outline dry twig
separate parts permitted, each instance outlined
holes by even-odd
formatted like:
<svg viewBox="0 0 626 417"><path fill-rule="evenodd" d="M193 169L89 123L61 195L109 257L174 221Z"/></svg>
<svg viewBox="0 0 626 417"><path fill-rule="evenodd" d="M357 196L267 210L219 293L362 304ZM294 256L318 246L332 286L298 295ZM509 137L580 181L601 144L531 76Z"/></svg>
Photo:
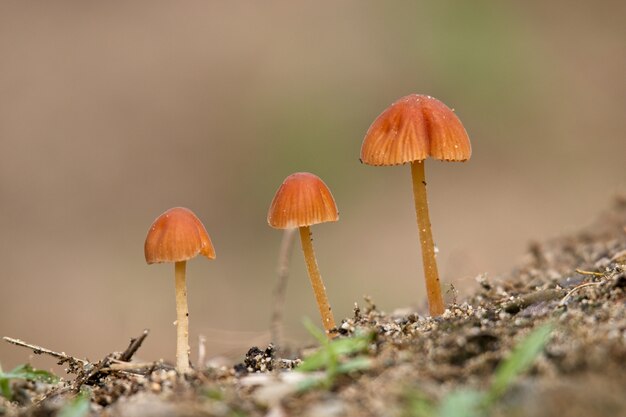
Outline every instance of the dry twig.
<svg viewBox="0 0 626 417"><path fill-rule="evenodd" d="M32 350L34 354L46 354L54 357L60 360L59 364L67 362L72 363L78 363L84 366L85 365L89 364L89 361L68 355L63 352L58 352L36 345L24 342L23 340L7 337L2 338L9 343L19 346L27 348Z"/></svg>
<svg viewBox="0 0 626 417"><path fill-rule="evenodd" d="M111 360L110 364L106 367L99 370L104 373L113 372L119 372L135 374L149 374L153 371L159 369L167 369L165 370L175 369L175 367L159 362L131 363L118 361L116 360Z"/></svg>
<svg viewBox="0 0 626 417"><path fill-rule="evenodd" d="M561 289L548 289L534 292L517 297L511 301L505 302L502 306L504 310L509 313L514 314L531 305L541 302L550 301L561 297L565 294L565 290Z"/></svg>
<svg viewBox="0 0 626 417"><path fill-rule="evenodd" d="M119 360L125 362L129 362L138 349L140 348L143 342L149 333L149 329L144 329L142 334L136 338L132 338L128 347L124 352L120 355Z"/></svg>
<svg viewBox="0 0 626 417"><path fill-rule="evenodd" d="M559 303L558 306L564 306L569 298L570 298L572 294L583 288L590 286L594 286L601 285L605 283L605 281L600 281L602 282L589 282L581 284L575 287L567 293Z"/></svg>
<svg viewBox="0 0 626 417"><path fill-rule="evenodd" d="M589 271L582 270L577 268L577 269L574 270L579 274L584 275L586 275L598 277L602 277L605 275L604 273Z"/></svg>

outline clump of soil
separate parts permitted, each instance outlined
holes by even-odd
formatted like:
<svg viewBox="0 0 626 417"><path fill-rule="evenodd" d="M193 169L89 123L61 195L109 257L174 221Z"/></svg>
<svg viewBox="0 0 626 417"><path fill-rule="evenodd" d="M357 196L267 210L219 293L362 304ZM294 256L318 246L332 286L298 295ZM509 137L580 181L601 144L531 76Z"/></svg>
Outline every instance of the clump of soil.
<svg viewBox="0 0 626 417"><path fill-rule="evenodd" d="M495 369L517 343L533 329L549 321L556 325L551 338L529 372L519 379L491 413L510 416L587 416L626 415L626 268L626 198L621 198L591 226L576 235L531 245L528 263L497 279L477 278L477 291L470 297L448 308L442 318L423 317L412 311L382 312L368 298L362 306L355 306L353 317L344 319L336 330L338 338L370 334L367 346L361 354L368 359L367 366L342 373L330 381L321 372L306 374L292 370L308 352L297 351L294 357L285 358L272 346L251 348L241 363L228 367L203 369L182 377L164 363L134 364L120 359L120 354L113 354L96 364L69 362L73 379L52 385L29 381L14 381L15 403L0 400L0 414L26 416L52 416L81 389L90 400L90 414L107 416L391 416L410 416L410 394L416 392L434 401L460 386L482 389L488 386ZM322 381L303 390L303 383L312 378Z"/></svg>

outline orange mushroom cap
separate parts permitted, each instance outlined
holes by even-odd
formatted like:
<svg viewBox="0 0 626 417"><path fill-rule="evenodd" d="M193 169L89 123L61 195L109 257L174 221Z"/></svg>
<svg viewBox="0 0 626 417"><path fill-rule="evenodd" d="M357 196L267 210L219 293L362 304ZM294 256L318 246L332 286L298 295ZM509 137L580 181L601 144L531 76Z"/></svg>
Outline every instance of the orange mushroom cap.
<svg viewBox="0 0 626 417"><path fill-rule="evenodd" d="M456 114L442 102L432 97L424 95L412 94L401 98L392 104L378 116L369 128L362 143L361 154L362 162L369 165L395 165L424 160L429 157L446 161L465 161L471 157L471 144L466 131Z"/></svg>
<svg viewBox="0 0 626 417"><path fill-rule="evenodd" d="M181 207L177 207L168 210L159 216L153 223L148 232L144 247L145 258L147 263L180 262L188 260L200 254L210 259L215 259L215 252L210 238L205 228L201 222L191 210Z"/></svg>
<svg viewBox="0 0 626 417"><path fill-rule="evenodd" d="M326 222L338 221L338 211L333 196L324 182L314 174L302 172L293 174L287 177L277 191L269 209L267 220L271 228L284 229L300 227Z"/></svg>

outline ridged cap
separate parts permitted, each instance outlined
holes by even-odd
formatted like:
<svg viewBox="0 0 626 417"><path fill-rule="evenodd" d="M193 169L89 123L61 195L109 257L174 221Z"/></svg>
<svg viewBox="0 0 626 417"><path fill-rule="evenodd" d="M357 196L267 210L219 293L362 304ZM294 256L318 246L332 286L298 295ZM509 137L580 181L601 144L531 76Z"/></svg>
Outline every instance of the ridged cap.
<svg viewBox="0 0 626 417"><path fill-rule="evenodd" d="M153 223L148 232L144 247L145 258L147 263L179 262L188 260L200 254L210 259L215 259L215 252L210 238L205 228L201 222L191 210L181 207L177 207L168 210L159 216Z"/></svg>
<svg viewBox="0 0 626 417"><path fill-rule="evenodd" d="M301 172L293 174L287 177L277 191L269 209L267 220L271 227L282 229L301 227L326 222L338 221L338 211L333 197L330 191L323 181L314 174Z"/></svg>
<svg viewBox="0 0 626 417"><path fill-rule="evenodd" d="M392 104L376 118L366 133L361 150L361 159L363 163L376 166L385 165L394 165L423 160L429 157L446 161L465 161L471 157L471 146L469 138L461 122L454 112L443 103L435 98L424 95L413 94L401 98Z"/></svg>

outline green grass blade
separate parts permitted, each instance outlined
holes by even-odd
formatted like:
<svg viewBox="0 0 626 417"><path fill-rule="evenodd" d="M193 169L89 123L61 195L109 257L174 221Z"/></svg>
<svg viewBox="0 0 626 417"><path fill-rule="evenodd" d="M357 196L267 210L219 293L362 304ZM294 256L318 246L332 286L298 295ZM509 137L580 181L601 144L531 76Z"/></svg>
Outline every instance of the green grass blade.
<svg viewBox="0 0 626 417"><path fill-rule="evenodd" d="M297 371L302 372L311 372L324 369L327 367L329 361L327 349L321 349L316 352L305 358L302 362L296 369Z"/></svg>
<svg viewBox="0 0 626 417"><path fill-rule="evenodd" d="M483 405L485 397L484 393L472 390L462 389L450 393L443 398L436 413L436 417L479 417L483 416Z"/></svg>
<svg viewBox="0 0 626 417"><path fill-rule="evenodd" d="M28 364L23 364L6 373L0 368L0 395L9 400L13 399L13 393L10 382L13 379L21 379L34 381L38 381L46 383L55 383L59 381L59 378L55 375L49 372L32 368L32 366Z"/></svg>
<svg viewBox="0 0 626 417"><path fill-rule="evenodd" d="M366 370L372 367L373 363L372 359L364 356L359 356L338 365L337 369L337 373L341 374L345 374L356 371Z"/></svg>
<svg viewBox="0 0 626 417"><path fill-rule="evenodd" d="M23 379L27 380L43 382L48 383L55 383L59 381L58 377L50 372L33 368L30 364L23 364L15 368L11 371L7 373L3 374L3 377L10 379Z"/></svg>
<svg viewBox="0 0 626 417"><path fill-rule="evenodd" d="M488 402L491 403L499 398L510 386L518 376L528 370L541 352L545 346L554 327L553 324L546 324L536 329L515 347L511 355L498 366L488 394Z"/></svg>
<svg viewBox="0 0 626 417"><path fill-rule="evenodd" d="M314 325L310 319L306 318L303 320L303 324L307 330L320 344L320 345L324 345L328 344L328 338L325 333Z"/></svg>
<svg viewBox="0 0 626 417"><path fill-rule="evenodd" d="M90 397L88 392L82 392L73 399L66 404L59 410L58 417L83 417L87 415L89 411L90 405Z"/></svg>
<svg viewBox="0 0 626 417"><path fill-rule="evenodd" d="M0 395L1 395L6 399L10 401L11 401L13 397L13 393L11 388L10 385L9 379L2 376L0 376Z"/></svg>
<svg viewBox="0 0 626 417"><path fill-rule="evenodd" d="M408 416L413 417L436 417L437 410L435 406L431 400L429 400L425 394L418 390L410 391L407 398L408 400Z"/></svg>

